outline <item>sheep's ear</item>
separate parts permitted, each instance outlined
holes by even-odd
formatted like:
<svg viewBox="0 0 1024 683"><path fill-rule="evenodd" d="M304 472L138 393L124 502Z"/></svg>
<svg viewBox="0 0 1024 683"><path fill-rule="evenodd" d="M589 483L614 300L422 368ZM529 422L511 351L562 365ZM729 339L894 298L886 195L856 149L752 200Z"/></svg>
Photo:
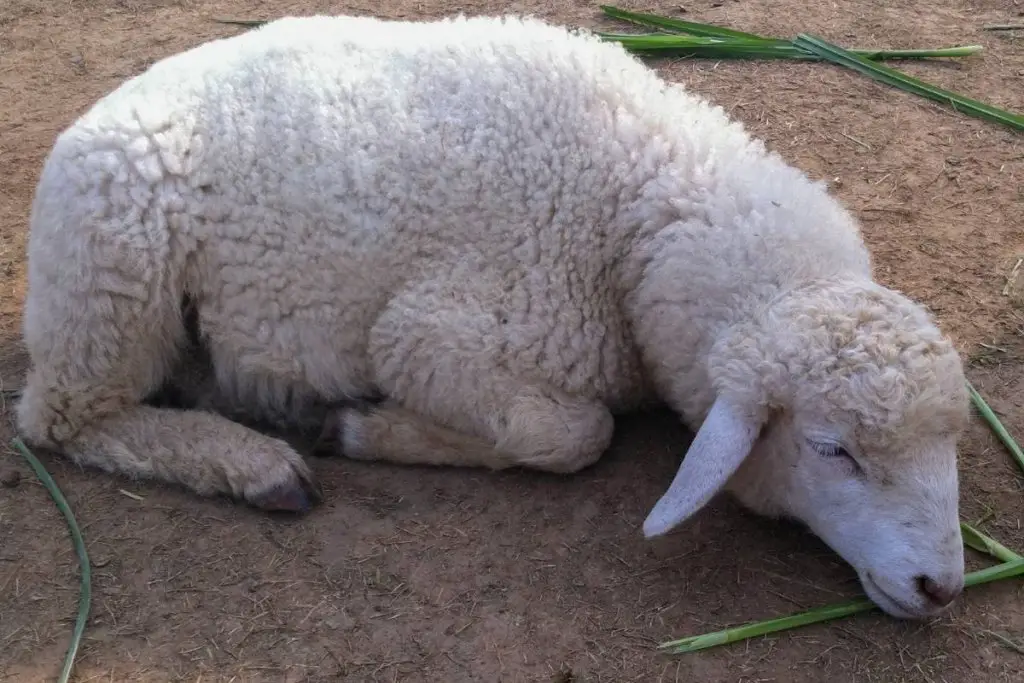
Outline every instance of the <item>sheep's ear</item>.
<svg viewBox="0 0 1024 683"><path fill-rule="evenodd" d="M695 437L670 487L653 508L643 525L644 536L649 538L666 533L702 508L726 483L750 452L760 431L760 424L740 412L726 399L718 397Z"/></svg>

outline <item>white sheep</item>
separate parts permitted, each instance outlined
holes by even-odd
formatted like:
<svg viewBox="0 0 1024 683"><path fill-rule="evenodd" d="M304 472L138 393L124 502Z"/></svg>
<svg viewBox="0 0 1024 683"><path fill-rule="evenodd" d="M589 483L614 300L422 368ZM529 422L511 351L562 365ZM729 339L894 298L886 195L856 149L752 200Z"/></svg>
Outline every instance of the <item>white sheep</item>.
<svg viewBox="0 0 1024 683"><path fill-rule="evenodd" d="M105 470L177 482L201 494L227 493L261 507L305 510L318 496L308 467L291 447L211 410L171 410L144 403L174 369L184 344L183 296L193 301L221 399L253 415L287 420L339 400L336 436L345 455L355 459L574 472L597 461L611 441L614 415L663 401L698 432L675 479L643 525L648 537L666 533L726 489L757 513L801 519L856 569L869 596L894 617L919 618L942 613L963 589L963 552L958 524L956 445L969 413L961 360L922 307L872 280L869 258L853 219L825 189L752 139L720 109L663 80L616 44L530 19L476 17L417 23L349 17L289 18L164 59L104 98L59 136L43 170L32 211L24 334L34 362L17 415L25 439ZM385 400L372 405L356 399L377 393Z"/></svg>

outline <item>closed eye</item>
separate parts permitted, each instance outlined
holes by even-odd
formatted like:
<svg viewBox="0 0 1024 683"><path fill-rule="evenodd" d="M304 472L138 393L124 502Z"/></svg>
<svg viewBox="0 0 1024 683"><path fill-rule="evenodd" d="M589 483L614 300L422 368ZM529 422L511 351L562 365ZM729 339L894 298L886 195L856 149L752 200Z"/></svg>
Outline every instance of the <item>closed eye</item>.
<svg viewBox="0 0 1024 683"><path fill-rule="evenodd" d="M819 442L811 441L810 443L814 450L824 457L829 458L838 458L847 460L855 469L858 474L863 471L860 465L857 461L845 448L840 445L835 443Z"/></svg>

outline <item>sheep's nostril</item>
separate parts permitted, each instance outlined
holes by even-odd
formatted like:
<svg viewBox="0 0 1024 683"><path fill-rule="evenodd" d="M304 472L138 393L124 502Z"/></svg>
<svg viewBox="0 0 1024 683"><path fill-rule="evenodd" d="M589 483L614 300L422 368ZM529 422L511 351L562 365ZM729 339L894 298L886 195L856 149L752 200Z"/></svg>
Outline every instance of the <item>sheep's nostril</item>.
<svg viewBox="0 0 1024 683"><path fill-rule="evenodd" d="M922 575L916 578L919 591L926 596L929 601L940 607L944 607L952 603L960 593L962 589L960 583L950 584L944 584L930 577Z"/></svg>

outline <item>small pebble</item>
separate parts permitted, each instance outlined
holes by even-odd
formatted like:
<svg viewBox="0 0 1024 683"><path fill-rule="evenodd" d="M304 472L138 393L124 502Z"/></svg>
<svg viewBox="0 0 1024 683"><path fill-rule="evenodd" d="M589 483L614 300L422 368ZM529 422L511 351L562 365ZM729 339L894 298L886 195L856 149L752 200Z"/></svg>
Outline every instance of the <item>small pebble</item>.
<svg viewBox="0 0 1024 683"><path fill-rule="evenodd" d="M0 473L0 484L8 488L14 488L19 485L22 477L21 472L15 469L9 469L11 470L6 470Z"/></svg>

